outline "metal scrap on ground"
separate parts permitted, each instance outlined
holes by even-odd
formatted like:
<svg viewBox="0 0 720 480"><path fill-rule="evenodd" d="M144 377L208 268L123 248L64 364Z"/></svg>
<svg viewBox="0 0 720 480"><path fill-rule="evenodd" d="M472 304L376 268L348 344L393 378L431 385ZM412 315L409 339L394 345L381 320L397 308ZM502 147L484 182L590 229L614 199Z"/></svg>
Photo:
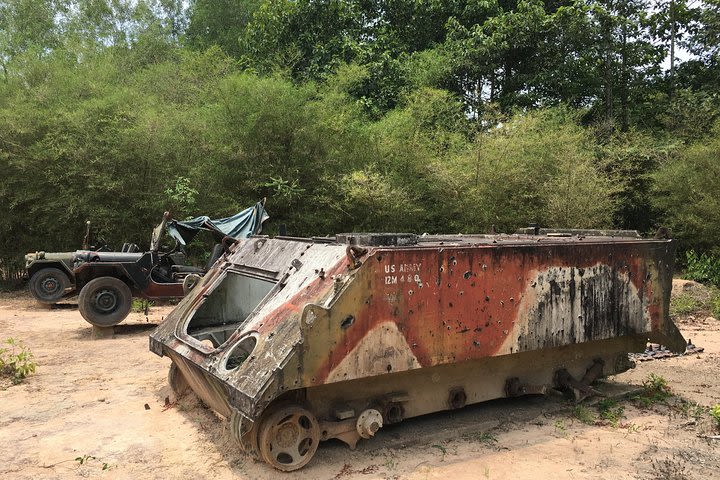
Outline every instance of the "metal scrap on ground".
<svg viewBox="0 0 720 480"><path fill-rule="evenodd" d="M629 354L630 359L643 362L648 361L681 356L697 354L704 352L704 348L695 346L690 339L684 352L673 352L663 345L655 343L648 343L645 350L640 353L633 353Z"/></svg>

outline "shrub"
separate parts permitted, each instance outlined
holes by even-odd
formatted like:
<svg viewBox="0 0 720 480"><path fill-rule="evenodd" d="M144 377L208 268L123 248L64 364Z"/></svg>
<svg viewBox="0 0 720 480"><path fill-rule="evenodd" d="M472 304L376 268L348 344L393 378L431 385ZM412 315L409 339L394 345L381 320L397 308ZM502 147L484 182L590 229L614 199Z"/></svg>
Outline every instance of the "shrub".
<svg viewBox="0 0 720 480"><path fill-rule="evenodd" d="M671 298L670 307L670 316L686 315L692 313L701 308L701 303L691 295L684 293Z"/></svg>
<svg viewBox="0 0 720 480"><path fill-rule="evenodd" d="M498 231L509 232L532 223L561 228L606 228L612 226L617 206L614 196L618 191L616 184L595 160L586 133L569 113L562 109L548 109L541 111L518 114L508 121L477 135L474 145L448 160L443 158L433 165L436 182L443 194L437 203L453 209L454 214L450 220L452 229L456 231L486 231L493 224Z"/></svg>
<svg viewBox="0 0 720 480"><path fill-rule="evenodd" d="M13 338L8 338L2 343L9 347L0 348L0 372L11 377L14 384L20 383L28 375L35 372L36 366L32 352L20 341Z"/></svg>
<svg viewBox="0 0 720 480"><path fill-rule="evenodd" d="M699 254L693 250L686 251L686 268L684 276L687 279L699 282L712 284L720 287L720 257L703 253Z"/></svg>
<svg viewBox="0 0 720 480"><path fill-rule="evenodd" d="M720 236L720 197L717 193L717 179L720 174L720 161L718 161L720 149L720 121L707 140L690 144L661 163L658 170L653 174L654 184L654 206L661 214L663 223L672 229L673 235L695 248L710 250L717 247L717 240Z"/></svg>

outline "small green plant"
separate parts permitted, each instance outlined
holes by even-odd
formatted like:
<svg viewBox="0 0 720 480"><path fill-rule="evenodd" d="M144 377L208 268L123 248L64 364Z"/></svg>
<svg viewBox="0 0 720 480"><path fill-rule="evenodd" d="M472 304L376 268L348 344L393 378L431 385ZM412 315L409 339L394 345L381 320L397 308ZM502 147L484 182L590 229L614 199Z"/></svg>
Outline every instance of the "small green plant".
<svg viewBox="0 0 720 480"><path fill-rule="evenodd" d="M464 439L481 443L488 445L494 444L498 442L496 436L489 432L469 432L462 435Z"/></svg>
<svg viewBox="0 0 720 480"><path fill-rule="evenodd" d="M437 444L434 444L430 446L439 450L441 454L441 461L444 461L447 453L447 451L445 447L441 445Z"/></svg>
<svg viewBox="0 0 720 480"><path fill-rule="evenodd" d="M95 460L97 458L96 457L89 455L85 455L77 457L74 459L80 464L78 465L83 465L87 463L91 460Z"/></svg>
<svg viewBox="0 0 720 480"><path fill-rule="evenodd" d="M24 344L24 343L13 338L8 338L3 341L3 344L8 346L0 348L0 373L10 376L14 384L18 384L25 378L36 371L36 365L33 354Z"/></svg>
<svg viewBox="0 0 720 480"><path fill-rule="evenodd" d="M598 402L598 407L600 419L608 423L613 427L617 427L624 416L624 407L612 399L603 399Z"/></svg>
<svg viewBox="0 0 720 480"><path fill-rule="evenodd" d="M193 210L196 202L197 190L191 187L191 181L188 177L178 176L175 180L175 184L164 191L165 194L171 203L172 210L176 213L179 211L186 213Z"/></svg>
<svg viewBox="0 0 720 480"><path fill-rule="evenodd" d="M640 431L640 427L636 424L632 423L625 423L620 425L620 427L626 429L628 434L632 433L636 433Z"/></svg>
<svg viewBox="0 0 720 480"><path fill-rule="evenodd" d="M666 380L662 377L651 372L643 382L643 389L641 393L632 398L644 407L648 407L659 402L665 402L672 394Z"/></svg>
<svg viewBox="0 0 720 480"><path fill-rule="evenodd" d="M710 410L709 412L710 416L714 419L717 428L720 428L720 404L715 404Z"/></svg>
<svg viewBox="0 0 720 480"><path fill-rule="evenodd" d="M564 433L566 430L565 422L563 420L559 419L555 421L554 426L556 432Z"/></svg>
<svg viewBox="0 0 720 480"><path fill-rule="evenodd" d="M688 480L691 478L687 470L685 460L681 458L677 460L675 454L673 454L673 458L665 458L664 460L654 459L651 461L654 478L665 480Z"/></svg>
<svg viewBox="0 0 720 480"><path fill-rule="evenodd" d="M138 313L146 313L148 309L154 305L153 301L137 298L133 298L132 303L132 311Z"/></svg>
<svg viewBox="0 0 720 480"><path fill-rule="evenodd" d="M573 409L572 414L574 418L585 424L590 425L594 424L596 420L595 416L590 409L583 405L576 405Z"/></svg>
<svg viewBox="0 0 720 480"><path fill-rule="evenodd" d="M698 421L706 412L706 408L697 403L684 400L681 400L674 408L679 411L679 413L686 417L692 418Z"/></svg>
<svg viewBox="0 0 720 480"><path fill-rule="evenodd" d="M674 316L691 314L702 307L701 303L691 295L684 293L671 298L670 307L670 315Z"/></svg>
<svg viewBox="0 0 720 480"><path fill-rule="evenodd" d="M73 460L77 461L79 466L86 465L90 463L90 461L97 460L97 457L92 456L87 454L82 456L77 457ZM104 471L109 470L113 467L106 462L102 462L101 469Z"/></svg>
<svg viewBox="0 0 720 480"><path fill-rule="evenodd" d="M301 187L299 181L295 179L293 180L286 180L281 177L270 177L269 181L263 184L263 186L271 188L277 197L281 197L288 201L292 200L302 195L305 191L305 189Z"/></svg>
<svg viewBox="0 0 720 480"><path fill-rule="evenodd" d="M709 283L713 285L720 286L720 257L706 254L699 254L693 250L686 251L686 269L684 277L688 279L703 283Z"/></svg>
<svg viewBox="0 0 720 480"><path fill-rule="evenodd" d="M395 455L392 451L388 450L387 454L385 454L385 459L383 463L383 464L387 470L394 470L397 466L397 459Z"/></svg>
<svg viewBox="0 0 720 480"><path fill-rule="evenodd" d="M489 432L484 432L479 435L478 440L480 442L489 445L498 443L497 437L491 433Z"/></svg>

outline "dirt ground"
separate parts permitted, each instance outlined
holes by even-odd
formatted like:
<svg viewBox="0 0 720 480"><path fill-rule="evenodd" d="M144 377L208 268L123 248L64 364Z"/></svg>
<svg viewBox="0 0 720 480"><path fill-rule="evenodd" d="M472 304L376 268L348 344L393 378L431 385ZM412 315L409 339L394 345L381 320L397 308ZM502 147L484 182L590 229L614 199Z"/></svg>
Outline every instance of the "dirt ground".
<svg viewBox="0 0 720 480"><path fill-rule="evenodd" d="M355 452L338 442L325 442L305 470L285 475L244 456L229 437L226 423L189 396L176 402L166 382L169 361L148 352L148 334L172 307L153 307L148 318L137 312L115 329L114 338L92 340L91 329L70 302L55 309L42 309L24 293L0 294L0 339L11 337L22 340L34 354L38 371L20 384L0 383L0 478L15 479L51 478L212 479L458 479L720 479L720 441L705 437L718 434L706 407L720 403L720 321L701 314L677 320L684 334L706 350L701 354L639 363L635 369L607 380L599 388L612 396L638 389L651 372L664 378L676 396L643 409L637 401L621 397L615 408L620 414L617 422L598 419L598 407L591 402L578 407L556 396L500 400L403 422L381 430L373 440L361 442Z"/></svg>

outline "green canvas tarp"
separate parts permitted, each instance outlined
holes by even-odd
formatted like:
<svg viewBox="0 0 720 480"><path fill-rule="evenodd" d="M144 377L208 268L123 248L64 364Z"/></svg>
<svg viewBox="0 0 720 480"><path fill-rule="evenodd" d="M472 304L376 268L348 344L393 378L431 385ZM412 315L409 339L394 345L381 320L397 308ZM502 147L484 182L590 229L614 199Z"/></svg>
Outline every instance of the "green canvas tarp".
<svg viewBox="0 0 720 480"><path fill-rule="evenodd" d="M232 216L218 219L211 219L207 216L200 216L189 220L183 221L171 220L167 226L167 233L182 245L185 245L191 241L200 230L207 230L215 233L219 236L228 236L236 238L246 238L252 235L260 233L262 229L262 223L267 220L269 216L264 208L263 202L259 202L252 206Z"/></svg>

